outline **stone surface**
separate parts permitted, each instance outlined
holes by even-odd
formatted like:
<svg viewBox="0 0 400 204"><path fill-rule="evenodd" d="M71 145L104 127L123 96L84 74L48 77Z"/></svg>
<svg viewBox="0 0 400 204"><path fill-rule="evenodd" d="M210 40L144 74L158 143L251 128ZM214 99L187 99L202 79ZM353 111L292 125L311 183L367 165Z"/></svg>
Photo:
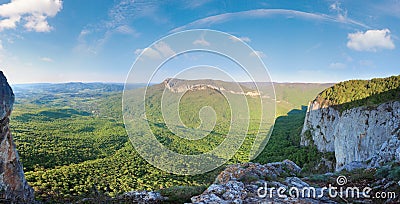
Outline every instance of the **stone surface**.
<svg viewBox="0 0 400 204"><path fill-rule="evenodd" d="M14 95L3 73L0 72L0 140L0 202L7 203L30 203L34 202L34 193L32 188L30 187L25 179L22 165L19 160L19 156L9 128L9 119L14 101Z"/></svg>
<svg viewBox="0 0 400 204"><path fill-rule="evenodd" d="M279 197L275 189L270 191L273 193L268 193L263 196L263 191L259 189L272 189L281 187L287 189L294 186L300 188L309 186L310 185L297 177L301 170L295 163L289 160L262 165L257 163L234 164L229 166L219 174L214 183L207 188L202 194L191 198L192 203L246 203L335 203L335 202L326 197L318 198L310 198L305 196L296 198L283 194L286 196Z"/></svg>
<svg viewBox="0 0 400 204"><path fill-rule="evenodd" d="M206 80L208 79L200 80L186 80L173 78L169 78L165 80L164 79L163 83L166 88L172 92L177 93L183 93L188 91L203 90L208 89L206 88L217 90L215 91L222 92L226 92L234 94L246 95L255 97L261 95L256 91L244 91L241 86L231 83L215 80Z"/></svg>
<svg viewBox="0 0 400 204"><path fill-rule="evenodd" d="M378 167L383 165L389 162L391 162L395 161L400 162L400 143L399 136L394 135L396 136L393 136L387 141L382 144L379 151L377 152L368 159L367 158L368 167Z"/></svg>
<svg viewBox="0 0 400 204"><path fill-rule="evenodd" d="M117 197L115 200L129 201L135 203L160 203L166 199L161 194L157 192L147 191L129 191L131 192L127 192Z"/></svg>
<svg viewBox="0 0 400 204"><path fill-rule="evenodd" d="M322 107L317 101L313 101L309 105L301 135L301 145L316 145L319 151L324 152L335 152L336 162L336 170L355 161L365 162L384 147L381 146L393 136L399 136L400 128L400 102L396 101L384 103L376 107L359 107L343 111L342 113L332 107Z"/></svg>
<svg viewBox="0 0 400 204"><path fill-rule="evenodd" d="M368 167L364 162L356 161L352 161L354 162L350 162L350 163L338 168L337 171L341 171L344 170L349 171L347 172L353 171L357 169L364 169Z"/></svg>

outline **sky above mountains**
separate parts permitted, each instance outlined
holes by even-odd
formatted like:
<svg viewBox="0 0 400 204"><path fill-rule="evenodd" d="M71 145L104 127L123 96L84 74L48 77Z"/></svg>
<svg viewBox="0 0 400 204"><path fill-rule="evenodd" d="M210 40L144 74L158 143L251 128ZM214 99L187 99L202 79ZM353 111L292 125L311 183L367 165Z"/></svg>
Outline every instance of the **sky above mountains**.
<svg viewBox="0 0 400 204"><path fill-rule="evenodd" d="M400 32L400 0L368 1L364 0L344 1L321 0L317 1L287 1L283 0L267 1L214 1L210 0L182 1L174 0L170 1L96 0L0 0L0 66L11 83L56 82L81 81L88 82L124 82L133 63L143 50L157 40L173 33L190 29L212 29L228 33L241 39L255 50L254 55L259 56L267 67L273 81L284 82L336 82L351 79L365 79L399 74L400 62L399 40ZM186 57L177 58L165 68L164 73L158 80L167 77L182 65L191 64L211 64L229 72L231 64L214 56L203 55L199 57ZM197 43L207 47L207 37L199 36ZM136 82L148 82L139 76ZM164 50L158 50L160 55Z"/></svg>

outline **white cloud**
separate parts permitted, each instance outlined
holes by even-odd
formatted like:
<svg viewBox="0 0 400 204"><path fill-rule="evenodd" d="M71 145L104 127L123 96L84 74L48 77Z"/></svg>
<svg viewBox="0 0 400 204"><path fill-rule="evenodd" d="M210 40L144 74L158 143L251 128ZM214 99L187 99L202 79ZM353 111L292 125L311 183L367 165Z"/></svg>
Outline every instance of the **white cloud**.
<svg viewBox="0 0 400 204"><path fill-rule="evenodd" d="M250 56L257 57L257 56L261 58L265 57L267 56L263 53L265 52L259 51L254 51L250 53Z"/></svg>
<svg viewBox="0 0 400 204"><path fill-rule="evenodd" d="M172 56L176 54L170 47L167 43L161 41L161 42L158 43L154 45L154 46L159 53L164 57L168 57Z"/></svg>
<svg viewBox="0 0 400 204"><path fill-rule="evenodd" d="M86 29L83 29L80 33L78 39L79 40L83 40L83 39L86 35L90 34L90 31Z"/></svg>
<svg viewBox="0 0 400 204"><path fill-rule="evenodd" d="M342 4L338 1L334 2L334 3L330 5L330 9L337 13L337 19L342 22L345 22L347 19L347 10L342 8L341 5Z"/></svg>
<svg viewBox="0 0 400 204"><path fill-rule="evenodd" d="M62 0L10 0L12 2L0 5L0 31L7 29L12 29L16 28L18 23L23 22L26 29L30 31L43 32L48 32L53 28L48 24L47 19L49 17L54 17L62 8Z"/></svg>
<svg viewBox="0 0 400 204"><path fill-rule="evenodd" d="M194 1L189 1L185 2L186 6L185 7L187 8L194 9L202 6L212 1L210 0L196 0Z"/></svg>
<svg viewBox="0 0 400 204"><path fill-rule="evenodd" d="M348 34L348 38L349 40L347 43L347 47L354 50L359 51L370 51L375 52L381 49L392 49L396 48L391 38L390 31L389 29L384 29L382 30L368 30L365 32L360 32L352 33Z"/></svg>
<svg viewBox="0 0 400 204"><path fill-rule="evenodd" d="M338 62L334 62L329 65L331 67L329 68L336 69L344 69L348 66L346 64Z"/></svg>
<svg viewBox="0 0 400 204"><path fill-rule="evenodd" d="M194 45L209 46L211 45L210 42L207 41L203 38L205 37L201 37L201 38L194 41L193 43Z"/></svg>
<svg viewBox="0 0 400 204"><path fill-rule="evenodd" d="M108 18L102 20L96 24L88 24L81 32L77 40L78 42L75 48L76 51L89 53L90 54L96 54L100 52L105 44L112 38L114 34L118 34L131 35L134 37L140 36L140 33L129 25L137 18L146 17L152 18L153 20L158 19L158 14L157 10L160 2L154 1L146 1L124 0L116 0L114 5L108 10Z"/></svg>
<svg viewBox="0 0 400 204"><path fill-rule="evenodd" d="M147 48L143 49L143 56L144 56L154 59L161 59L161 55L160 54L157 50L150 48Z"/></svg>
<svg viewBox="0 0 400 204"><path fill-rule="evenodd" d="M330 9L335 10L335 11L339 9L337 8L340 8L340 2L334 2L334 3L330 5Z"/></svg>
<svg viewBox="0 0 400 204"><path fill-rule="evenodd" d="M48 57L44 57L40 58L41 61L48 62L53 62L53 59L52 59Z"/></svg>
<svg viewBox="0 0 400 204"><path fill-rule="evenodd" d="M142 53L144 49L136 49L134 52L135 55L138 55Z"/></svg>
<svg viewBox="0 0 400 204"><path fill-rule="evenodd" d="M176 53L171 49L169 45L164 42L160 42L151 47L143 49L137 49L133 52L137 55L142 54L142 55L150 58L155 59L167 58L175 55Z"/></svg>
<svg viewBox="0 0 400 204"><path fill-rule="evenodd" d="M127 25L124 25L120 26L115 29L116 31L117 32L123 34L138 36L139 34L134 29Z"/></svg>
<svg viewBox="0 0 400 204"><path fill-rule="evenodd" d="M251 39L248 37L241 37L231 36L228 38L234 42L241 42L239 41L247 42L251 42Z"/></svg>

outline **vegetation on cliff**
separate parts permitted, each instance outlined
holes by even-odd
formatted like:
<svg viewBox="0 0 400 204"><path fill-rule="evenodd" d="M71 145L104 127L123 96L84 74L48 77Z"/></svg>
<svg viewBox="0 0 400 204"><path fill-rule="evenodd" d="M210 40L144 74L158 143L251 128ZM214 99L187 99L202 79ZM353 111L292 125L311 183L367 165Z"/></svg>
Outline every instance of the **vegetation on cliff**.
<svg viewBox="0 0 400 204"><path fill-rule="evenodd" d="M400 75L398 76L393 76L385 78L376 78L369 80L351 80L335 84L331 87L326 89L320 93L317 97L316 101L325 106L332 106L341 111L342 111L356 107L365 106L374 106L383 103L396 100L400 100Z"/></svg>

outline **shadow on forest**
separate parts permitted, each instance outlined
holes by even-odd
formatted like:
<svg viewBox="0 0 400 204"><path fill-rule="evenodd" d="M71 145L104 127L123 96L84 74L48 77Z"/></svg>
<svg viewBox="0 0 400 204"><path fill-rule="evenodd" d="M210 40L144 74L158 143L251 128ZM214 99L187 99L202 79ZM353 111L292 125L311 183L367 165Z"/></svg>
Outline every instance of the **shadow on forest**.
<svg viewBox="0 0 400 204"><path fill-rule="evenodd" d="M262 152L253 162L265 163L282 161L286 159L289 159L293 161L298 165L303 166L314 161L319 160L320 155L316 148L312 147L306 147L300 146L300 135L303 125L307 109L307 106L302 106L301 109L293 109L288 112L286 116L280 116L276 118L274 128L271 136L266 146Z"/></svg>

